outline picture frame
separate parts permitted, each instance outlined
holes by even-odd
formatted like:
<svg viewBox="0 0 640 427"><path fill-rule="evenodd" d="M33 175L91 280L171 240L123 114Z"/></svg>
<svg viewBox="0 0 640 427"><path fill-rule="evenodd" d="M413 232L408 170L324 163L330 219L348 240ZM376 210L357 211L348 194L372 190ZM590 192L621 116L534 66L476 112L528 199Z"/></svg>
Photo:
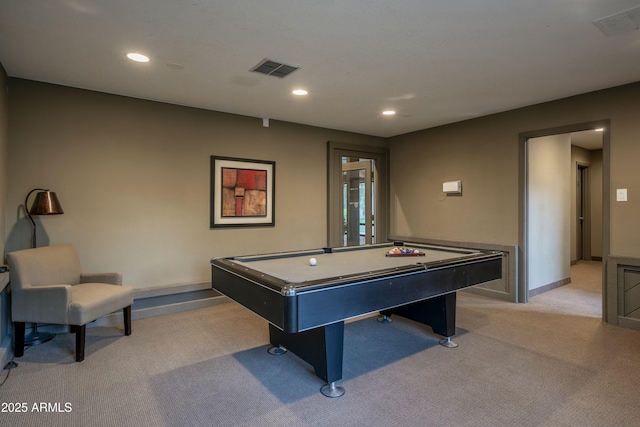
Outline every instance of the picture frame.
<svg viewBox="0 0 640 427"><path fill-rule="evenodd" d="M210 228L243 227L271 227L275 225L275 162L271 161L215 156L211 156Z"/></svg>

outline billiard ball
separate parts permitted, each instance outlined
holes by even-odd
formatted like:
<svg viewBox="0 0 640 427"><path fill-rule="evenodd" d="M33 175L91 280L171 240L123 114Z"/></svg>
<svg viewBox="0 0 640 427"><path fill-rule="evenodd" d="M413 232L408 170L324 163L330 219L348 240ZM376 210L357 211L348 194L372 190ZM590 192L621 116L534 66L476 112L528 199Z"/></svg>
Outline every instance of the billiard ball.
<svg viewBox="0 0 640 427"><path fill-rule="evenodd" d="M317 260L314 258L310 258L309 263L311 266L315 266L317 264Z"/></svg>

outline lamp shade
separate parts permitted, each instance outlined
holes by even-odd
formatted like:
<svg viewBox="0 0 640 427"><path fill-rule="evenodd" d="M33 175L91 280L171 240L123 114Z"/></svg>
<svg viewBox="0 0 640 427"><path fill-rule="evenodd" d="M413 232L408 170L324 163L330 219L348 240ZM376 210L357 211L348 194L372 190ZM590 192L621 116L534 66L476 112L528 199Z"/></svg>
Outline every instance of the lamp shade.
<svg viewBox="0 0 640 427"><path fill-rule="evenodd" d="M55 192L47 191L42 191L37 193L35 199L31 208L29 212L30 215L50 215L63 214L64 212Z"/></svg>

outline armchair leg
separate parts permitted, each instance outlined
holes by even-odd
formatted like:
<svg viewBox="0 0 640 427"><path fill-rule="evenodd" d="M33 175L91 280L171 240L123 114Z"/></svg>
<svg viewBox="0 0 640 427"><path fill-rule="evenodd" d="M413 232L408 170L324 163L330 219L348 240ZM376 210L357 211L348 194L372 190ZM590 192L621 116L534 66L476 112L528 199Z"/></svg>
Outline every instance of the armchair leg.
<svg viewBox="0 0 640 427"><path fill-rule="evenodd" d="M80 362L84 360L85 356L85 343L86 329L86 325L72 325L72 332L75 332L76 338L76 362Z"/></svg>
<svg viewBox="0 0 640 427"><path fill-rule="evenodd" d="M75 333L76 343L76 362L80 362L84 360L85 356L85 347L86 325L71 325L71 332ZM131 335L131 306L123 308L125 335ZM18 333L20 324L16 321L16 356L19 357L17 348L19 335ZM24 347L24 336L25 324L22 322L22 344Z"/></svg>
<svg viewBox="0 0 640 427"><path fill-rule="evenodd" d="M127 336L131 335L132 331L131 326L131 306L128 306L123 308L123 315L124 321L125 335Z"/></svg>
<svg viewBox="0 0 640 427"><path fill-rule="evenodd" d="M22 357L24 354L25 332L25 322L14 322L14 353L15 357Z"/></svg>

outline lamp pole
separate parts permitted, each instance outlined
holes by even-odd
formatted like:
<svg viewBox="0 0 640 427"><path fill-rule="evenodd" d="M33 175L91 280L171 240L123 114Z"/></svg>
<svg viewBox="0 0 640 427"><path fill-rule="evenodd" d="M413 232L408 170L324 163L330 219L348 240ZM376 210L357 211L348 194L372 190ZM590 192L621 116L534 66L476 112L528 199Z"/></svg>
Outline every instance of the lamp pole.
<svg viewBox="0 0 640 427"><path fill-rule="evenodd" d="M30 191L26 196L24 205L27 216L32 225L31 245L32 249L37 247L36 236L36 223L31 215L51 215L64 213L55 193L45 189L37 188ZM52 339L55 335L51 333L38 331L37 323L33 323L33 328L31 333L25 337L25 344L32 345L39 345ZM34 191L39 191L36 196L33 206L29 210L28 203L29 197Z"/></svg>

